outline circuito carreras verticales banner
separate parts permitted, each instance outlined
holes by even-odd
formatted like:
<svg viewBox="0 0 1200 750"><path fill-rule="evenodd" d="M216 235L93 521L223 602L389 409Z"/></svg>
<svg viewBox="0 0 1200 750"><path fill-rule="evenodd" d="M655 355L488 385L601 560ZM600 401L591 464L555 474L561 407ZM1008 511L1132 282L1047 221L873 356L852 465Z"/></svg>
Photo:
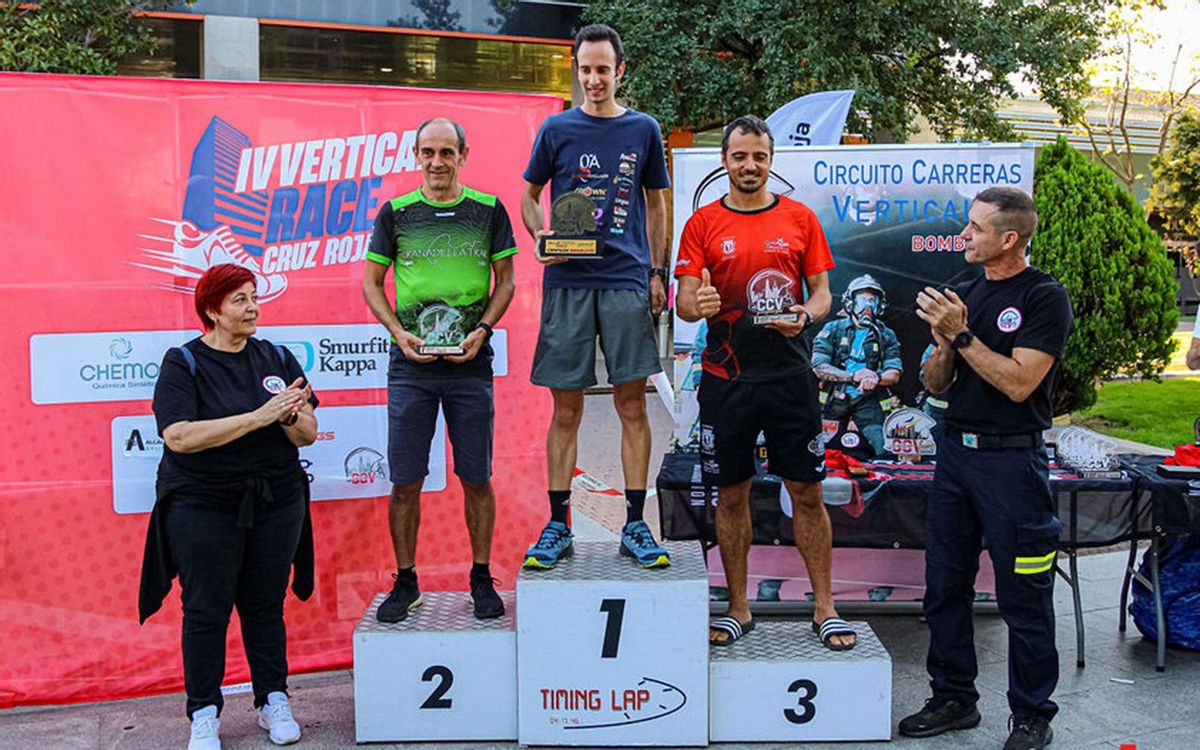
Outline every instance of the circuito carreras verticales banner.
<svg viewBox="0 0 1200 750"><path fill-rule="evenodd" d="M8 392L0 411L7 426L0 440L0 706L114 698L182 688L177 592L146 626L136 624L136 591L153 476L162 449L149 404L163 351L198 335L191 291L203 270L220 262L240 263L256 273L262 302L260 335L292 349L322 398L319 441L301 453L313 489L317 590L307 604L288 598L289 655L294 672L349 664L352 628L375 592L386 589L394 566L388 538L385 391L388 338L361 299L362 263L375 214L384 201L416 187L421 179L411 151L418 125L432 116L450 116L463 124L471 151L460 176L467 185L498 196L518 227L522 169L539 124L563 105L554 97L321 85L238 83L0 74L0 235L5 243L0 278L0 333ZM517 296L497 332L495 483L499 507L493 560L502 585L511 588L522 551L541 523L544 432L549 402L527 380L540 308L540 274L525 233L518 233ZM418 557L424 586L465 589L470 562L459 491L442 433L434 440ZM227 683L248 679L244 659L230 657Z"/></svg>

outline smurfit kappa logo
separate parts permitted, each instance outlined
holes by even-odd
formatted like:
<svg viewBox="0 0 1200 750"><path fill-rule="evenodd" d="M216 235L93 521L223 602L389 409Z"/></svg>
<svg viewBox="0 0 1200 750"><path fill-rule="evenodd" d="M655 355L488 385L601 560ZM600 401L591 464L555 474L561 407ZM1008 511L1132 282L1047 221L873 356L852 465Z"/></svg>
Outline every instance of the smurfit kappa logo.
<svg viewBox="0 0 1200 750"><path fill-rule="evenodd" d="M139 258L129 264L163 275L157 287L191 295L200 276L212 266L231 262L253 272L260 303L267 303L287 292L290 273L357 262L365 257L384 176L417 169L412 151L416 131L367 133L255 146L247 135L217 115L213 117L194 148L181 217L150 217L155 229L139 236Z"/></svg>

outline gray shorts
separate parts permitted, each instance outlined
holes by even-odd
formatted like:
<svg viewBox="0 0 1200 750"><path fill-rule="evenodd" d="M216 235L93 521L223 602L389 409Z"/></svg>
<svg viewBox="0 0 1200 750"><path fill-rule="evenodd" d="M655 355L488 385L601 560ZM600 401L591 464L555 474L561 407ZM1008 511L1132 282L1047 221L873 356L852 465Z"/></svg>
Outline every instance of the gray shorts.
<svg viewBox="0 0 1200 750"><path fill-rule="evenodd" d="M388 459L390 480L393 484L406 485L420 481L427 475L431 442L435 433L439 402L442 406L453 453L454 473L463 480L475 484L485 484L490 478L492 470L494 407L492 378L472 377L452 379L446 378L408 378L388 376Z"/></svg>
<svg viewBox="0 0 1200 750"><path fill-rule="evenodd" d="M582 389L596 384L595 341L598 334L610 384L618 385L643 379L661 371L648 296L646 291L545 288L543 294L540 329L533 361L531 380L536 385L567 390Z"/></svg>

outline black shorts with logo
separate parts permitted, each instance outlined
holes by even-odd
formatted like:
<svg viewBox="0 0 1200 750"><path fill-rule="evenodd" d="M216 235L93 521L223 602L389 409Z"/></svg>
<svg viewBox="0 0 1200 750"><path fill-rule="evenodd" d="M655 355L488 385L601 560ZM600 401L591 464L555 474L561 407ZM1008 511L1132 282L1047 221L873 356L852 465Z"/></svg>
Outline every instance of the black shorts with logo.
<svg viewBox="0 0 1200 750"><path fill-rule="evenodd" d="M770 472L788 480L807 482L821 481L825 477L824 444L820 439L822 429L815 374L810 370L804 373L766 382L729 381L704 372L699 387L701 468L706 483L722 487L737 484L753 477L756 473L755 446L759 431L765 434Z"/></svg>

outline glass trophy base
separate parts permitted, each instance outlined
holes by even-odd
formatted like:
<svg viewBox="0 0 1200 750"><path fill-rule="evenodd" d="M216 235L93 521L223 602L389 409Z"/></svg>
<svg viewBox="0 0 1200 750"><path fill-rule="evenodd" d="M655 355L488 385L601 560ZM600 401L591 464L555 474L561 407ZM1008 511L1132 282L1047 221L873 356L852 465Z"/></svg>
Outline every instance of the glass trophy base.
<svg viewBox="0 0 1200 750"><path fill-rule="evenodd" d="M754 325L764 325L781 322L788 323L797 323L799 320L799 313L775 313L771 314L755 314L752 321Z"/></svg>
<svg viewBox="0 0 1200 750"><path fill-rule="evenodd" d="M426 344L417 347L417 353L423 356L460 356L466 352L462 346L455 344Z"/></svg>
<svg viewBox="0 0 1200 750"><path fill-rule="evenodd" d="M543 257L554 257L586 259L599 259L603 257L604 241L600 236L576 235L557 235L542 237L539 244L538 252Z"/></svg>

